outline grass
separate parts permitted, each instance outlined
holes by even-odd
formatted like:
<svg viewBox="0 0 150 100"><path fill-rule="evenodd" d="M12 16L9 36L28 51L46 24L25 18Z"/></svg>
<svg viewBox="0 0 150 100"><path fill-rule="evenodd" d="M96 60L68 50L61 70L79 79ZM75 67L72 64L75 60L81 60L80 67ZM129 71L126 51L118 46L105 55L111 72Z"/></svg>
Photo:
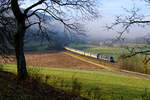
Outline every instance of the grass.
<svg viewBox="0 0 150 100"><path fill-rule="evenodd" d="M33 41L25 43L25 47L29 47L42 45L48 45L48 42L43 41L45 42L39 41Z"/></svg>
<svg viewBox="0 0 150 100"><path fill-rule="evenodd" d="M126 49L117 47L113 47L99 46L95 46L82 44L76 45L73 44L69 45L69 47L82 50L85 51L96 53L98 53L109 56L113 56L116 62L118 59L118 58L121 54L128 53L128 51Z"/></svg>
<svg viewBox="0 0 150 100"><path fill-rule="evenodd" d="M74 93L64 91L60 89L54 87L47 83L46 80L42 79L45 77L39 73L39 69L31 68L28 69L29 75L26 80L22 81L18 81L17 79L15 66L4 66L5 68L0 67L1 68L0 71L0 100L88 100L84 98L77 94L72 94ZM46 76L45 79L47 78ZM9 68L10 67L12 68Z"/></svg>
<svg viewBox="0 0 150 100"><path fill-rule="evenodd" d="M49 44L48 42L34 41L29 42L25 43L25 49L34 50L38 51L47 49Z"/></svg>
<svg viewBox="0 0 150 100"><path fill-rule="evenodd" d="M87 48L92 48L97 46L85 44L70 44L69 47L78 49L83 50Z"/></svg>
<svg viewBox="0 0 150 100"><path fill-rule="evenodd" d="M74 44L70 44L69 47L85 51L96 53L98 53L109 56L113 56L116 62L117 60L118 62L118 57L119 59L120 55L129 53L129 52L126 48L126 47L135 48L136 48L136 51L140 51L141 49L138 48L142 48L142 50L149 50L149 48L150 46L146 44L129 44L115 45L113 47L103 46L97 46L85 44L80 44L76 45Z"/></svg>
<svg viewBox="0 0 150 100"><path fill-rule="evenodd" d="M103 55L113 56L116 62L118 59L118 57L122 54L127 53L129 52L125 49L121 48L117 48L107 47L108 48L104 47L95 47L97 48L92 48L84 49L84 51L92 52L96 53L105 54Z"/></svg>
<svg viewBox="0 0 150 100"><path fill-rule="evenodd" d="M72 69L58 68L38 67L29 67L30 71L31 69L38 70L38 72L43 78L43 79L47 78L45 76L49 77L46 81L47 83L52 85L58 88L63 89L69 91L71 91L71 88L74 87L82 96L90 98L90 100L99 100L97 99L93 99L95 95L101 96L102 99L103 97L103 100L143 100L142 97L145 93L146 90L148 94L150 91L150 84L149 86L150 80L143 79L134 77L128 76L123 75L110 72L96 71L84 70ZM5 71L16 73L16 66L14 65L5 65L4 68ZM75 88L73 84L77 84L76 86ZM89 92L92 90L92 93Z"/></svg>

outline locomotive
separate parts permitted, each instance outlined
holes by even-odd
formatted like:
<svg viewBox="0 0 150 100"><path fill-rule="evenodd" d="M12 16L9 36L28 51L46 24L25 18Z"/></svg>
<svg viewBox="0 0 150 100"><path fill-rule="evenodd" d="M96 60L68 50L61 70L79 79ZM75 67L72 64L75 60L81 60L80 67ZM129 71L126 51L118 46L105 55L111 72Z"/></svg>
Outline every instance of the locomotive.
<svg viewBox="0 0 150 100"><path fill-rule="evenodd" d="M64 47L65 49L74 53L75 53L85 56L94 58L106 61L112 62L113 64L114 60L114 57L110 56L103 55L99 53L94 53L80 50L67 47Z"/></svg>

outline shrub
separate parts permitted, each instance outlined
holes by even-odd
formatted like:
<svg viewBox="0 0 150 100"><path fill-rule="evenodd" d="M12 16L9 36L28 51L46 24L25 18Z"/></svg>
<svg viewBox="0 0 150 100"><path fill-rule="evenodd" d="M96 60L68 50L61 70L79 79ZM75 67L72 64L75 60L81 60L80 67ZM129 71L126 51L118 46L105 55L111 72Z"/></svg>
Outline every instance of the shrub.
<svg viewBox="0 0 150 100"><path fill-rule="evenodd" d="M1 63L0 65L0 71L3 71L3 67L4 67Z"/></svg>
<svg viewBox="0 0 150 100"><path fill-rule="evenodd" d="M119 65L121 69L123 69L131 71L143 73L148 74L150 73L150 69L149 66L150 64L149 63L145 64L144 61L143 63L144 57L140 55L136 55L138 56L135 56L127 58L119 57Z"/></svg>
<svg viewBox="0 0 150 100"><path fill-rule="evenodd" d="M81 85L83 84L77 80L79 79L75 78L72 78L72 93L79 94L80 94L82 87Z"/></svg>

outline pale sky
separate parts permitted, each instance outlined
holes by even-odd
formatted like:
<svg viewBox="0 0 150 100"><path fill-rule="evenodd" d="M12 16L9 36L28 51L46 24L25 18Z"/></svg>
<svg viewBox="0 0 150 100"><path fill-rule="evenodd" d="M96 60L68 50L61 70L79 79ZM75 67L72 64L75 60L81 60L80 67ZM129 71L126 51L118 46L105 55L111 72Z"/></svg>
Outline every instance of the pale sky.
<svg viewBox="0 0 150 100"><path fill-rule="evenodd" d="M87 30L88 28L89 34L90 36L95 38L106 37L110 37L110 38L114 37L118 35L115 31L106 31L106 27L105 29L106 24L109 25L113 22L114 22L115 16L120 15L127 15L127 13L124 9L124 8L128 9L132 9L134 6L138 8L140 8L140 9L139 13L142 14L149 16L150 15L149 10L150 12L150 5L149 5L145 2L143 1L145 0L101 0L102 5L101 5L99 9L101 9L100 15L101 13L102 17L103 18L100 18L93 22L89 22L91 23L87 25ZM150 30L148 27L143 28L139 27L135 27L130 30L130 33L125 34L125 37L129 37L132 38L147 35L145 34L150 34L149 32Z"/></svg>
<svg viewBox="0 0 150 100"><path fill-rule="evenodd" d="M127 15L127 14L123 8L130 9L132 9L135 5L135 7L140 8L140 9L139 13L142 14L149 16L150 14L150 3L149 5L143 0L97 0L101 3L98 4L99 6L100 15L103 17L97 19L97 20L91 22L89 21L85 23L86 25L85 29L90 37L96 38L111 37L117 36L117 33L113 31L106 31L106 28L104 27L106 24L109 25L114 21L115 16L120 15ZM147 34L149 34L150 28L146 27L148 28L142 29L144 28L135 27L129 32L131 33L125 34L125 36L130 37L136 37L143 36ZM24 1L26 2L25 6L28 6L32 4L32 2L36 1L38 0L28 0Z"/></svg>

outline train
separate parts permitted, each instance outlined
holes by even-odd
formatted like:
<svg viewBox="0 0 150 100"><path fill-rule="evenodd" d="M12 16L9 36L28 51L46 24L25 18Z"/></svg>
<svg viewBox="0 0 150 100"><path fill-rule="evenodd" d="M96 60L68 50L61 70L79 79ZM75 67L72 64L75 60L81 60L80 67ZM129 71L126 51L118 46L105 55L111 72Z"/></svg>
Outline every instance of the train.
<svg viewBox="0 0 150 100"><path fill-rule="evenodd" d="M67 51L71 51L71 52L79 54L85 56L90 57L101 60L108 61L112 63L116 62L114 61L114 57L110 56L103 55L99 53L94 53L80 50L68 47L64 47Z"/></svg>

